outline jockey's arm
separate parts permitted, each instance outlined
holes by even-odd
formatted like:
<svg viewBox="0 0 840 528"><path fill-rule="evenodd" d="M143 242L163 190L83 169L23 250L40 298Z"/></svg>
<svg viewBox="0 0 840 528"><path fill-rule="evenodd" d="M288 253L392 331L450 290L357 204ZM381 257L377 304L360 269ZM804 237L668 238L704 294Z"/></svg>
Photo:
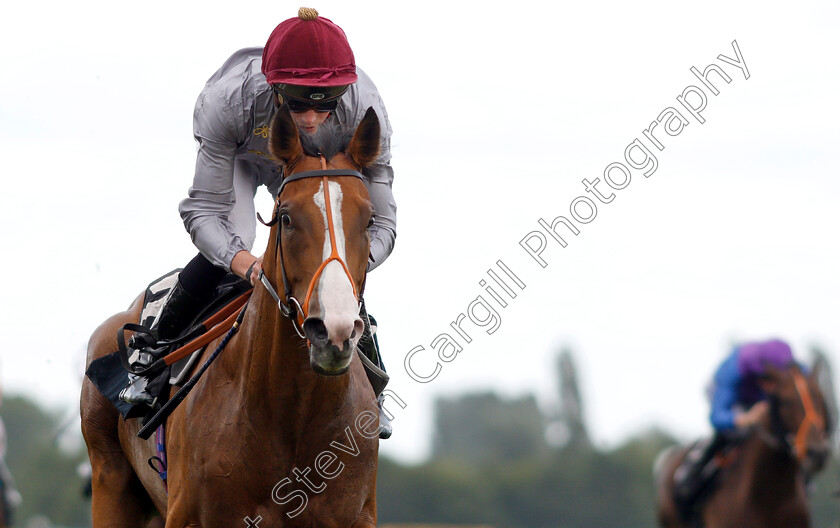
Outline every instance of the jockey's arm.
<svg viewBox="0 0 840 528"><path fill-rule="evenodd" d="M738 386L741 380L737 365L737 360L733 354L718 368L714 378L714 389L712 395L710 420L715 430L720 431L732 430L736 427L734 406L738 403Z"/></svg>
<svg viewBox="0 0 840 528"><path fill-rule="evenodd" d="M255 286L261 267L263 257L257 257L246 250L237 252L232 261L230 268L233 273L242 278L249 280Z"/></svg>
<svg viewBox="0 0 840 528"><path fill-rule="evenodd" d="M765 416L769 411L769 401L763 400L754 404L751 408L746 411L736 413L734 419L734 423L737 428L741 429L750 427L759 423L763 416Z"/></svg>
<svg viewBox="0 0 840 528"><path fill-rule="evenodd" d="M346 126L357 126L370 106L374 109L380 121L380 153L376 162L362 170L367 178L366 184L375 213L375 222L370 231L371 241L370 257L367 271L371 271L383 263L393 250L396 236L396 206L392 191L394 172L390 164L391 156L391 141L392 129L385 105L374 83L361 68L357 68L358 80L342 98L342 103L336 110L336 116L340 122Z"/></svg>
<svg viewBox="0 0 840 528"><path fill-rule="evenodd" d="M368 272L382 264L392 251L395 243L396 233L396 205L392 192L393 170L387 163L377 163L365 169L365 173L370 179L367 185L375 213L375 221L370 231L371 240L370 257L368 264Z"/></svg>
<svg viewBox="0 0 840 528"><path fill-rule="evenodd" d="M206 88L199 97L195 109L193 125L195 138L198 144L194 181L188 192L188 197L179 204L179 212L194 244L205 257L216 266L233 271L239 275L238 270L232 270L234 257L241 252L246 252L250 257L245 269L257 258L250 254L246 245L237 234L229 218L235 202L233 179L236 147L245 134L242 121L233 117L229 104L214 89ZM242 256L236 263L242 265Z"/></svg>

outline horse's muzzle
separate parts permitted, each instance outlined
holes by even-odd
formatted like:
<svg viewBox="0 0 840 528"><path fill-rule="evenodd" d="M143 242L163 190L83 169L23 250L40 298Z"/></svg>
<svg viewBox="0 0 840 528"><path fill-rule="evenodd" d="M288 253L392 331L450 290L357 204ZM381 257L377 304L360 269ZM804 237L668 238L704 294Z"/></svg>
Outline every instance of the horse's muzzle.
<svg viewBox="0 0 840 528"><path fill-rule="evenodd" d="M812 446L808 447L805 458L802 462L803 469L807 472L812 474L821 470L827 462L830 451L827 441L824 445Z"/></svg>
<svg viewBox="0 0 840 528"><path fill-rule="evenodd" d="M355 328L340 338L341 347L333 343L337 340L334 336L330 336L326 326L321 318L308 318L304 323L303 328L309 342L310 364L317 373L324 375L340 375L346 372L352 359L353 354L358 336Z"/></svg>

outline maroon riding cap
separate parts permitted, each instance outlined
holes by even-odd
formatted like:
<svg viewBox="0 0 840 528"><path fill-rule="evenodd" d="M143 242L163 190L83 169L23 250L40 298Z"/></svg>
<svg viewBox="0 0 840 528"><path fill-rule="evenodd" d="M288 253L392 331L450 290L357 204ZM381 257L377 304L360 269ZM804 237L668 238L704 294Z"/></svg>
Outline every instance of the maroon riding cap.
<svg viewBox="0 0 840 528"><path fill-rule="evenodd" d="M262 71L270 85L279 83L295 85L327 87L353 84L357 80L355 59L344 31L330 20L319 16L314 9L301 8L297 17L286 20L280 23L271 34L263 50Z"/></svg>
<svg viewBox="0 0 840 528"><path fill-rule="evenodd" d="M739 347L738 362L738 366L739 370L742 375L762 375L765 371L765 365L768 364L779 369L788 368L794 361L790 346L782 340L775 339L764 342L748 343Z"/></svg>

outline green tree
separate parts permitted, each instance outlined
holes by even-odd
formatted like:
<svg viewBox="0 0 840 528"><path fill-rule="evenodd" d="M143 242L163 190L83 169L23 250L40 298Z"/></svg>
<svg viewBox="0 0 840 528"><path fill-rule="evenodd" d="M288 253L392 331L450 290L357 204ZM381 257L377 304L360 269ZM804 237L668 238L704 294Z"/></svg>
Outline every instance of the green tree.
<svg viewBox="0 0 840 528"><path fill-rule="evenodd" d="M555 445L577 449L591 449L591 443L585 422L584 409L575 363L570 349L564 347L558 356L556 366L559 402L557 409L548 416L548 432Z"/></svg>
<svg viewBox="0 0 840 528"><path fill-rule="evenodd" d="M513 460L537 456L548 452L544 437L544 420L533 395L507 401L493 393L488 392L451 399L439 399L435 406L436 423L433 441L433 457L437 459L456 459L471 463L500 459Z"/></svg>
<svg viewBox="0 0 840 528"><path fill-rule="evenodd" d="M24 397L4 397L2 409L2 416L6 426L8 439L7 461L24 501L15 513L18 525L33 515L44 515L56 524L68 526L90 526L90 504L82 495L84 482L77 474L77 466L87 460L87 454L81 446L70 450L62 449L56 441L56 429L60 421L57 414L44 410L34 402Z"/></svg>

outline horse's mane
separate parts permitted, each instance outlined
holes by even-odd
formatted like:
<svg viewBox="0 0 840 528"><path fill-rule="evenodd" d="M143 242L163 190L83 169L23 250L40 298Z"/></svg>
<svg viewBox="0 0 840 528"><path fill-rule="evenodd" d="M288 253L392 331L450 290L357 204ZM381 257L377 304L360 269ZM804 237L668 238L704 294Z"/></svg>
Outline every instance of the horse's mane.
<svg viewBox="0 0 840 528"><path fill-rule="evenodd" d="M336 122L328 121L319 126L317 132L312 135L302 132L300 134L300 139L302 147L306 155L317 157L323 155L328 161L337 154L346 150L354 134L354 130L343 127Z"/></svg>

